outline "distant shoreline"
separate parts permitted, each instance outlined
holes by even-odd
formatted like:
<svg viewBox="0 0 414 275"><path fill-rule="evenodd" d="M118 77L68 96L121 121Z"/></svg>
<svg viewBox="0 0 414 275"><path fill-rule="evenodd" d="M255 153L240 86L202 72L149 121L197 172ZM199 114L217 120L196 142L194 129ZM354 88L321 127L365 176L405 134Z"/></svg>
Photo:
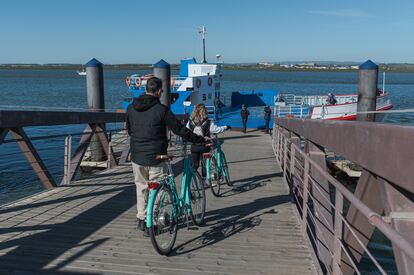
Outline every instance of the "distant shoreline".
<svg viewBox="0 0 414 275"><path fill-rule="evenodd" d="M253 64L251 65L243 65L223 64L223 70L258 71L269 71L292 72L357 72L357 69L340 69L330 68L326 69L306 68L287 68L275 65L276 66L265 66ZM0 64L0 70L70 70L77 71L81 69L81 65L75 64L64 64L60 65L50 64L45 65L33 64ZM380 64L380 71L390 72L413 73L414 71L414 64ZM152 70L152 64L116 64L112 65L104 65L104 69L109 70ZM179 64L171 64L171 70L179 70Z"/></svg>

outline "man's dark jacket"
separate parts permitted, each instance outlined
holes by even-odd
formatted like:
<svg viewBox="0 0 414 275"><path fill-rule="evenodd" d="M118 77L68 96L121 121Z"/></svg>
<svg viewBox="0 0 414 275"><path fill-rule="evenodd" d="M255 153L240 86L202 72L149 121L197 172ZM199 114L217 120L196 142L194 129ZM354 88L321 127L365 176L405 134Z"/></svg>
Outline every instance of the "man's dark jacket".
<svg viewBox="0 0 414 275"><path fill-rule="evenodd" d="M265 120L270 120L271 118L271 111L270 107L266 106L264 109L265 114L264 117Z"/></svg>
<svg viewBox="0 0 414 275"><path fill-rule="evenodd" d="M167 154L168 143L167 134L167 126L176 134L194 143L199 143L203 142L203 138L193 133L178 121L178 120L168 107L160 103L159 98L147 94L143 94L137 98L128 106L126 120L128 133L131 139L131 158L134 163L144 166L151 166L159 164L161 161L155 159L156 155Z"/></svg>

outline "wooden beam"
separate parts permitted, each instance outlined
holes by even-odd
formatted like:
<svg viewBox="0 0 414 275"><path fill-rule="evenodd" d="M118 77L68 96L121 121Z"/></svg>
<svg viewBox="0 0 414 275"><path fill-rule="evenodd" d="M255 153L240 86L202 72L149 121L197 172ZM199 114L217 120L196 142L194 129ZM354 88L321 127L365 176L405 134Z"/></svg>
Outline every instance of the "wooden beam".
<svg viewBox="0 0 414 275"><path fill-rule="evenodd" d="M375 212L381 214L383 211L383 206L382 201L378 198L381 192L379 182L376 176L365 170L363 170L355 190L354 195ZM365 248L368 244L374 231L375 227L370 224L366 218L355 206L351 204L347 214L346 219L352 227L359 239L364 244ZM356 264L358 265L364 253L363 247L360 245L347 227L344 227L344 239L345 246ZM347 256L343 254L342 257L342 271L344 275L351 275L355 273L351 263Z"/></svg>
<svg viewBox="0 0 414 275"><path fill-rule="evenodd" d="M126 118L125 113L90 112L74 112L52 111L4 111L0 111L0 128L20 128L28 126L47 126L56 125L79 124L97 124L113 122L124 122Z"/></svg>
<svg viewBox="0 0 414 275"><path fill-rule="evenodd" d="M414 194L398 190L399 188L381 179L379 185L382 192L381 193L386 218L390 221L395 230L401 234L409 243L414 243ZM414 260L406 256L397 246L393 245L394 255L398 271L398 274L405 275L413 274L414 268Z"/></svg>
<svg viewBox="0 0 414 275"><path fill-rule="evenodd" d="M0 128L0 144L2 144L9 131L9 129L7 128Z"/></svg>
<svg viewBox="0 0 414 275"><path fill-rule="evenodd" d="M25 157L35 172L46 189L51 189L57 186L53 178L47 169L30 140L22 128L14 128L10 129L12 137L17 143L20 149L23 153Z"/></svg>
<svg viewBox="0 0 414 275"><path fill-rule="evenodd" d="M105 129L104 125L99 124L97 125L96 126L96 134L102 146L107 157L110 161L110 167L115 167L117 164L113 150L113 147L109 148L109 140L105 130L103 129Z"/></svg>
<svg viewBox="0 0 414 275"><path fill-rule="evenodd" d="M92 137L95 132L95 126L94 124L90 124L85 127L84 133L81 138L73 157L71 158L70 165L70 171L68 171L68 180L69 182L73 180L85 154L87 150L90 143ZM64 184L63 180L62 179L62 184Z"/></svg>
<svg viewBox="0 0 414 275"><path fill-rule="evenodd" d="M126 163L128 156L130 152L130 136L128 136L126 142L125 146L122 152L119 162L119 164L123 164Z"/></svg>

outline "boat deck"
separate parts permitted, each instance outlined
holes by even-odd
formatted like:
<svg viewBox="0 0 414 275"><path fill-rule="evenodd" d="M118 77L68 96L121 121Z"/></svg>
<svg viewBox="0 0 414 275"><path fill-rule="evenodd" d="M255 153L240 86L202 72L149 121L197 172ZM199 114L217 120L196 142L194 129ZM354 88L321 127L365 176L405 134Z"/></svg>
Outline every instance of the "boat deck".
<svg viewBox="0 0 414 275"><path fill-rule="evenodd" d="M135 229L135 189L134 189L131 165L119 166L90 178L74 182L0 208L0 274L172 274L318 274L311 253L303 235L287 187L271 150L271 137L258 131L251 131L244 135L236 132L225 133L224 146L234 184L232 188L226 186L222 198L214 198L208 188L207 197L206 224L200 228L192 226L190 230L183 229L179 231L174 251L169 257L157 255L148 239ZM179 170L182 162L178 158L172 167Z"/></svg>

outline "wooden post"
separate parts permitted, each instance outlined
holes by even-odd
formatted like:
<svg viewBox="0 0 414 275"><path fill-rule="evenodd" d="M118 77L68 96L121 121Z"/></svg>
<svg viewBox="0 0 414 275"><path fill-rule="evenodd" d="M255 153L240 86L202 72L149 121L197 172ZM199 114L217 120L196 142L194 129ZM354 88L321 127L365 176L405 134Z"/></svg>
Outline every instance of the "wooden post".
<svg viewBox="0 0 414 275"><path fill-rule="evenodd" d="M47 168L38 154L35 148L28 137L25 132L22 128L12 128L11 131L12 136L16 141L20 149L35 172L46 189L51 189L57 186L52 176L49 172Z"/></svg>

